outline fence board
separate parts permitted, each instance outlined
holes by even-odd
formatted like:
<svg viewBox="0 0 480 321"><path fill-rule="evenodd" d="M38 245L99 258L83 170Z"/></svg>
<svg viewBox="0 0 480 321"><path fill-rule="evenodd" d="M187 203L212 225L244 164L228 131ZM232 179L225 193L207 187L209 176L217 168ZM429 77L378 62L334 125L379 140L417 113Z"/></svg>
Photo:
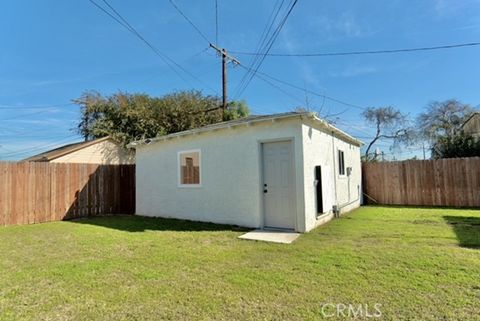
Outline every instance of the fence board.
<svg viewBox="0 0 480 321"><path fill-rule="evenodd" d="M470 158L462 158L431 160L415 160L396 162L365 163L362 168L364 185L364 192L370 197L377 200L379 204L435 206L470 207L480 207L480 156Z"/></svg>
<svg viewBox="0 0 480 321"><path fill-rule="evenodd" d="M0 226L19 224L37 223L106 214L133 214L135 210L135 165L111 165L43 163L23 162L0 162Z"/></svg>

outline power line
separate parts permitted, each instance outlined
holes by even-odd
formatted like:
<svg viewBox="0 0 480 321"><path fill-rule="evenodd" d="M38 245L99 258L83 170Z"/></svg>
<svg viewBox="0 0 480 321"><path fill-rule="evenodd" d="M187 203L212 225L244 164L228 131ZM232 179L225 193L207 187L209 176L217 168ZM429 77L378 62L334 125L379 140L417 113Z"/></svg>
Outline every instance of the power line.
<svg viewBox="0 0 480 321"><path fill-rule="evenodd" d="M4 110L2 109L9 110L36 109L50 109L60 107L64 107L76 105L75 103L65 103L63 104L41 105L27 106L4 105L0 105L0 110Z"/></svg>
<svg viewBox="0 0 480 321"><path fill-rule="evenodd" d="M58 126L46 128L37 128L30 126L25 127L18 124L13 126L15 127L14 128L10 127L13 125L10 123L2 123L0 127L0 133L5 133L5 132L9 134L13 133L14 136L17 136L17 134L32 133L52 133L58 130L69 130L68 126L71 126L67 124L65 127L65 122L61 122L63 126Z"/></svg>
<svg viewBox="0 0 480 321"><path fill-rule="evenodd" d="M303 104L303 101L299 98L286 91L280 87L269 80L257 74L256 77L265 82L274 88L281 92L287 96L291 97L290 98ZM244 66L245 65L240 64L241 67L247 70L248 70L248 67Z"/></svg>
<svg viewBox="0 0 480 321"><path fill-rule="evenodd" d="M339 112L335 113L327 113L326 115L322 116L322 118L327 120L332 118L335 117L336 117L337 120L339 118L337 117L343 114L348 111L348 108L345 109Z"/></svg>
<svg viewBox="0 0 480 321"><path fill-rule="evenodd" d="M210 47L205 47L205 48L200 51L199 51L195 53L189 57L185 59L184 58L184 62L191 60L199 56L204 53L210 49Z"/></svg>
<svg viewBox="0 0 480 321"><path fill-rule="evenodd" d="M286 91L277 85L265 78L257 74L256 73L256 77L262 80L274 88L288 96L294 100L298 101L301 104L305 103L304 102L303 100ZM242 67L244 67L243 65Z"/></svg>
<svg viewBox="0 0 480 321"><path fill-rule="evenodd" d="M258 72L258 73L278 82L291 87L308 93L337 103L350 107L363 110L367 109L368 108L364 107L346 102L342 100L329 96L322 94L317 93L308 89L303 88L299 86L274 77L262 72Z"/></svg>
<svg viewBox="0 0 480 321"><path fill-rule="evenodd" d="M218 0L215 0L215 42L216 40L215 45L219 46L218 45L218 36L219 32L218 17Z"/></svg>
<svg viewBox="0 0 480 321"><path fill-rule="evenodd" d="M4 140L9 139L10 136L16 140L31 140L31 138L38 138L36 139L44 138L42 139L60 138L65 137L65 133L53 133L45 131L43 131L38 134L34 134L34 133L18 135L12 133L8 134L2 134L0 131L0 139L4 139Z"/></svg>
<svg viewBox="0 0 480 321"><path fill-rule="evenodd" d="M107 10L103 7L94 1L93 0L89 0L90 2L100 10L102 11L113 19L118 23L127 29L132 32L128 26L124 23L121 21Z"/></svg>
<svg viewBox="0 0 480 321"><path fill-rule="evenodd" d="M287 11L287 12L283 19L281 19L271 35L270 36L267 42L267 38L276 20L278 15L282 8L284 0L282 0L267 30L264 34L263 40L261 41L260 45L267 54L271 48L290 13L296 3L296 1L290 6L291 10ZM266 57L266 55L260 55L255 58L247 72L241 80L240 84L237 91L237 96L240 96L246 89L259 69ZM262 50L260 47L258 50Z"/></svg>
<svg viewBox="0 0 480 321"><path fill-rule="evenodd" d="M346 128L369 135L372 133L359 126L353 125L350 123L345 122L341 120L340 120L336 122L340 123L338 124Z"/></svg>
<svg viewBox="0 0 480 321"><path fill-rule="evenodd" d="M293 9L298 1L299 0L295 0L286 14L284 18L279 24L277 28L271 38L268 44L268 45L265 56L263 54L255 69L244 87L240 93L241 94L248 86L252 79L258 71L265 59L267 54L268 54L271 49L281 30L285 24Z"/></svg>
<svg viewBox="0 0 480 321"><path fill-rule="evenodd" d="M235 54L253 56L260 56L283 57L313 57L336 56L363 55L374 54L382 54L397 53L406 52L427 51L449 49L476 46L480 45L480 42L473 42L471 43L466 43L447 45L428 47L411 48L401 49L380 50L368 51L337 52L325 53L271 53L267 52L261 53L254 52L236 51L231 51L231 53Z"/></svg>
<svg viewBox="0 0 480 321"><path fill-rule="evenodd" d="M291 83L278 78L267 74L263 72L257 71L257 74L259 74L265 77L277 82L293 88L325 99L350 107L362 110L368 109L365 107L350 103L344 101L333 97L318 93ZM248 69L249 68L245 66L240 64L241 67Z"/></svg>
<svg viewBox="0 0 480 321"><path fill-rule="evenodd" d="M228 91L228 76L227 78L228 70L228 62L239 63L239 61L234 57L228 54L226 49L218 47L216 44L212 44L202 31L185 15L179 7L175 4L173 0L169 0L172 5L182 16L197 32L204 40L206 40L210 47L216 50L219 55L222 59L222 109L223 117L225 117L225 111L228 106L228 99L227 95ZM216 40L218 43L218 10L217 1L215 2L216 26Z"/></svg>
<svg viewBox="0 0 480 321"><path fill-rule="evenodd" d="M175 66L189 76L194 79L201 84L204 85L217 94L216 90L211 87L205 83L171 58L159 50L148 41L116 10L114 8L107 0L102 1L112 10L114 14L113 14L93 0L88 0L95 6L121 25L138 38L145 44L173 70L179 77L191 85L191 83L180 74L174 67Z"/></svg>
<svg viewBox="0 0 480 321"><path fill-rule="evenodd" d="M270 79L299 90L306 91L306 92L320 97L346 106L364 110L367 108L357 105L351 104L333 97L322 94L317 93L312 91L293 84L287 82L262 72L257 72L256 77L260 79L276 89L294 100L299 102L302 104L305 102L296 96L291 94L272 82L267 79ZM340 111L342 112L332 114L328 114L323 118L328 118L337 116L342 114L346 112L347 110ZM245 65L239 64L242 68L249 69Z"/></svg>
<svg viewBox="0 0 480 321"><path fill-rule="evenodd" d="M89 0L90 2L126 29L137 37L142 41L158 56L176 73L179 77L188 82L181 74L179 74L177 70L170 65L169 61L165 55L158 50L152 45L144 38L124 19L118 13L106 0L102 0L116 15L117 13L118 18L111 13L93 0Z"/></svg>
<svg viewBox="0 0 480 321"><path fill-rule="evenodd" d="M279 23L277 27L274 32L270 38L269 42L267 44L266 52L261 57L259 61L253 71L248 78L245 84L241 90L239 91L238 95L241 95L246 89L255 75L256 74L263 63L267 55L271 49L274 43L280 32L294 8L298 1L299 0L294 0L290 6L290 7L284 17Z"/></svg>
<svg viewBox="0 0 480 321"><path fill-rule="evenodd" d="M47 113L51 112L48 110L41 110L36 112L23 114L15 116L2 119L0 119L0 121L8 121L29 116L41 114Z"/></svg>
<svg viewBox="0 0 480 321"><path fill-rule="evenodd" d="M23 154L27 154L27 153L40 151L46 148L51 148L56 146L59 144L64 144L68 141L75 137L79 138L78 137L77 135L70 135L61 139L42 145L34 147L24 148L11 152L3 154L3 156L11 157Z"/></svg>
<svg viewBox="0 0 480 321"><path fill-rule="evenodd" d="M277 0L274 6L261 35L258 43L254 52L258 53L265 49L262 49L273 26L282 7L285 0ZM238 93L240 89L244 84L249 74L248 70L243 76L237 88L236 92ZM259 55L255 55L249 65L249 68L252 69L255 65L259 59Z"/></svg>
<svg viewBox="0 0 480 321"><path fill-rule="evenodd" d="M65 143L66 140L70 140L74 137L78 137L78 135L69 135L71 136L67 136L64 138L59 140L43 145L35 147L26 148L10 152L5 153L0 156L5 157L15 157L21 155L27 154L27 153L39 151L45 148L50 148L55 146L61 143Z"/></svg>
<svg viewBox="0 0 480 321"><path fill-rule="evenodd" d="M227 52L223 50L212 44L208 38L182 10L177 6L173 0L168 0L171 4L178 12L194 29L203 39L209 43L211 47L215 49L225 57ZM280 22L268 41L266 42L267 50L270 50L277 37L296 4L299 0L293 0L289 10L287 11L285 17ZM269 20L271 20L271 23L267 24L261 38L259 49L259 51L264 44L282 7L285 0L282 1L276 12L275 16L271 19L275 11L276 5ZM265 57L263 57L259 60L255 57L252 65L255 69L249 68L241 81L244 82L248 77L250 72L253 71L243 87L242 92L245 90L251 80L256 74ZM299 99L292 95L270 81L257 75L261 79L265 81L278 90L289 96L295 100ZM216 43L218 43L218 1L215 0L215 25ZM225 82L224 84L224 102L226 98L225 91ZM235 63L240 64L236 59L232 58ZM260 62L255 66L256 61ZM223 68L225 71L225 66Z"/></svg>
<svg viewBox="0 0 480 321"><path fill-rule="evenodd" d="M173 0L169 0L169 1L171 4L177 11L197 32L208 44L212 44L211 43L204 33L191 21L175 3Z"/></svg>

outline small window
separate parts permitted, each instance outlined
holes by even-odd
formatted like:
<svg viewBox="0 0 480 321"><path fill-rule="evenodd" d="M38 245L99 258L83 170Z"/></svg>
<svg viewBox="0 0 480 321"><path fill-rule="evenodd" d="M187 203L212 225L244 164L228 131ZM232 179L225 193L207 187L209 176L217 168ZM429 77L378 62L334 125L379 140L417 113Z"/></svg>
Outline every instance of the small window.
<svg viewBox="0 0 480 321"><path fill-rule="evenodd" d="M182 186L200 186L200 151L196 150L192 151L179 152L179 184Z"/></svg>
<svg viewBox="0 0 480 321"><path fill-rule="evenodd" d="M338 150L338 161L339 175L345 175L345 169L344 152L342 150Z"/></svg>

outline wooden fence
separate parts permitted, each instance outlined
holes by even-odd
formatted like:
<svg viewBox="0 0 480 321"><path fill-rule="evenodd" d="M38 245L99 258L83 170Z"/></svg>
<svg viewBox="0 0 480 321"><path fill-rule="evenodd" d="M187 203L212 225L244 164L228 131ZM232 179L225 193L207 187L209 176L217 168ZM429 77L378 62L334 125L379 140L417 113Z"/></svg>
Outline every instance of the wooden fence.
<svg viewBox="0 0 480 321"><path fill-rule="evenodd" d="M135 210L135 165L62 164L25 162L14 163L10 162L0 162L0 225L27 224L61 220L81 217L105 214L133 214Z"/></svg>
<svg viewBox="0 0 480 321"><path fill-rule="evenodd" d="M469 207L480 207L480 156L471 158L459 158L435 160L417 160L394 162L367 163L363 165L363 185L364 193L370 198L381 204L434 206Z"/></svg>

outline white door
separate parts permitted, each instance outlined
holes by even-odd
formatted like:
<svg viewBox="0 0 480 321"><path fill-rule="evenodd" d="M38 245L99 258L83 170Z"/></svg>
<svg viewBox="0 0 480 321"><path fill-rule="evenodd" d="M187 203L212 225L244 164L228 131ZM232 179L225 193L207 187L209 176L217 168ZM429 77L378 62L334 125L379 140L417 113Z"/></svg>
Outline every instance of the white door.
<svg viewBox="0 0 480 321"><path fill-rule="evenodd" d="M295 229L295 206L293 162L292 142L288 141L264 143L262 148L263 154L263 171L264 187L263 191L264 199L264 223L265 227Z"/></svg>

